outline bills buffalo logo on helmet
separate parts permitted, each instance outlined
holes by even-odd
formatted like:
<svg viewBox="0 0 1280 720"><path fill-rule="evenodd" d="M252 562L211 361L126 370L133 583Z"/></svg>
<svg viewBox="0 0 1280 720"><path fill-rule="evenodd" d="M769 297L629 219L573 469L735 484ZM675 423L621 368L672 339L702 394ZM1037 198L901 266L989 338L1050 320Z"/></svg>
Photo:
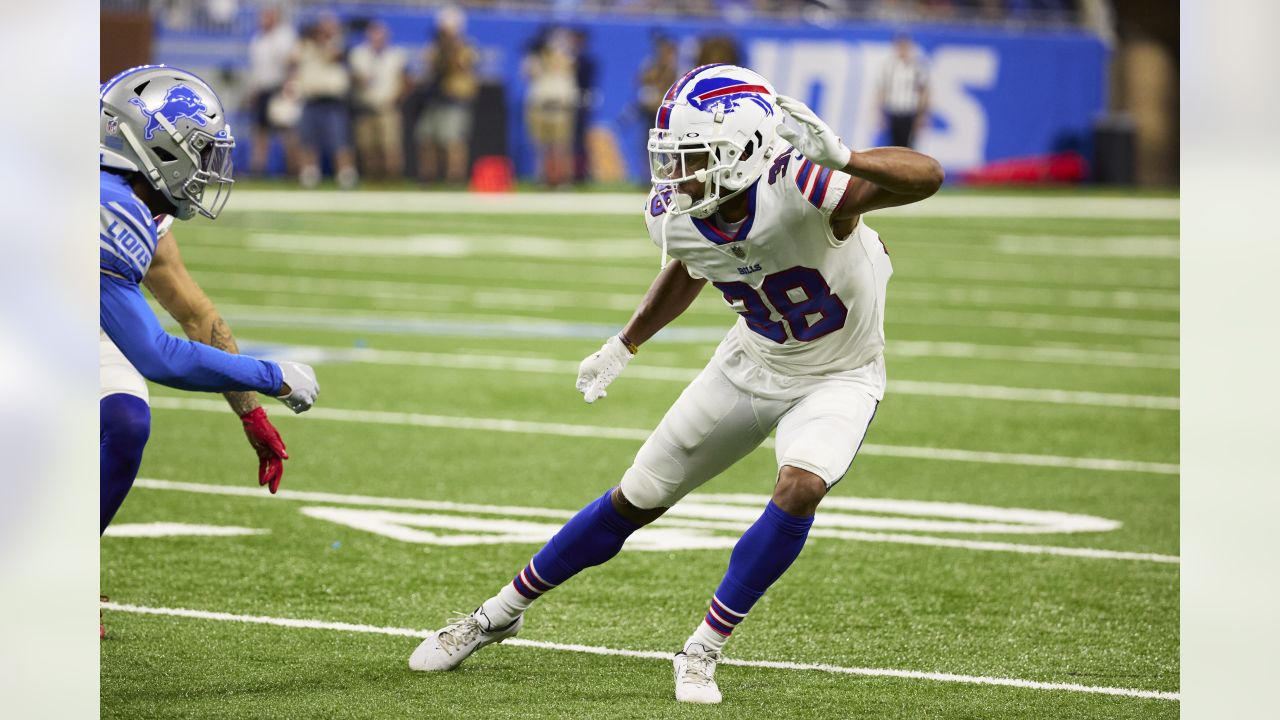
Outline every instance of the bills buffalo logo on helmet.
<svg viewBox="0 0 1280 720"><path fill-rule="evenodd" d="M699 110L709 112L721 111L727 114L738 110L740 102L749 101L759 106L769 115L773 114L772 103L765 97L771 93L765 86L728 78L709 78L698 81L688 95L689 104Z"/></svg>
<svg viewBox="0 0 1280 720"><path fill-rule="evenodd" d="M150 111L140 98L130 98L129 102L139 107L148 120L143 134L148 142L153 139L154 132L162 127L158 117L162 117L174 125L180 118L189 118L202 127L208 125L204 115L209 109L197 92L188 86L179 84L169 88L160 107Z"/></svg>

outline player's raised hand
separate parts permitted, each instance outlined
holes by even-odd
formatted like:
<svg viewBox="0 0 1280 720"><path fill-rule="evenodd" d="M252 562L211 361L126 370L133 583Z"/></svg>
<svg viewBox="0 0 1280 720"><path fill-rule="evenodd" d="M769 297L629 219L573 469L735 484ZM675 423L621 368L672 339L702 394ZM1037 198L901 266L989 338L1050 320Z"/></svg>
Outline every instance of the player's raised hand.
<svg viewBox="0 0 1280 720"><path fill-rule="evenodd" d="M300 363L287 361L281 361L277 363L282 371L283 383L277 397L295 413L300 413L309 409L314 403L319 391L319 386L314 370L308 365Z"/></svg>
<svg viewBox="0 0 1280 720"><path fill-rule="evenodd" d="M606 389L619 375L629 362L633 355L618 336L613 336L606 341L600 350L585 358L580 365L576 385L577 390L582 393L586 402L591 403L600 398L607 396Z"/></svg>
<svg viewBox="0 0 1280 720"><path fill-rule="evenodd" d="M776 95L776 105L787 115L798 124L798 130L784 124L778 127L778 135L789 142L807 158L816 164L835 170L843 170L848 164L852 154L849 148L836 136L835 132L806 105L800 101L783 95Z"/></svg>
<svg viewBox="0 0 1280 720"><path fill-rule="evenodd" d="M260 461L258 478L260 485L267 486L272 494L276 493L282 479L283 471L283 461L289 457L283 441L275 427L271 424L264 409L258 407L241 417L245 432Z"/></svg>

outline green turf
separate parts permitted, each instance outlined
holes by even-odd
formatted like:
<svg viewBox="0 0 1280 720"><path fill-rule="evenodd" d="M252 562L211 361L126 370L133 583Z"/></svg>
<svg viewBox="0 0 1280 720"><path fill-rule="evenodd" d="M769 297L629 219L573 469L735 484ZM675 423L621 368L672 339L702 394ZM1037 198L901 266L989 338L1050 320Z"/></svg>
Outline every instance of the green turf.
<svg viewBox="0 0 1280 720"><path fill-rule="evenodd" d="M573 390L573 374L471 368L466 358L561 361L569 368L624 322L658 265L637 218L602 216L361 215L230 212L218 221L179 228L184 257L247 347L298 345L421 353L422 364L320 362L321 407L651 430L684 383L623 375L604 401L588 407ZM302 509L348 504L286 499L289 490L573 511L617 481L640 441L353 422L287 414L281 405L267 406L290 449L282 497L217 495L137 487L114 524L170 522L244 526L270 532L241 537L105 538L102 586L113 602L425 630L492 595L538 548L530 543L451 546L413 544L306 515ZM890 389L866 440L877 445L1178 463L1178 411L893 393L894 380L1176 397L1179 266L1176 258L1011 254L1000 236L1177 237L1175 221L872 218L894 255L887 324ZM1176 718L1178 702L791 670L723 666L718 675L727 700L721 708L678 708L671 697L669 664L659 661L508 646L484 650L455 673L427 677L406 670L414 638L107 612L102 656L103 717L537 717ZM1100 559L814 537L795 566L760 602L726 649L735 658L950 673L1166 692L1178 691L1178 564L1143 560ZM861 455L836 496L961 503L1085 514L1121 522L1111 532L1031 534L915 533L950 539L1178 555L1178 479L1176 475ZM558 588L531 611L522 639L647 651L674 651L697 623L726 563L728 550L630 551ZM141 477L254 489L254 458L232 414L157 407ZM662 336L646 346L634 367L698 369L733 318L710 290L673 327L693 337ZM772 449L759 449L709 485L705 491L768 494L775 469ZM465 239L468 254L372 255L368 243L447 235ZM1003 349L1004 358L947 356L925 342ZM501 239L512 231L551 242L541 257ZM351 235L343 253L306 251L306 242ZM1017 354L1048 350L1073 353L1072 359L1031 360ZM152 387L159 404L192 395ZM266 249L272 234L303 245Z"/></svg>

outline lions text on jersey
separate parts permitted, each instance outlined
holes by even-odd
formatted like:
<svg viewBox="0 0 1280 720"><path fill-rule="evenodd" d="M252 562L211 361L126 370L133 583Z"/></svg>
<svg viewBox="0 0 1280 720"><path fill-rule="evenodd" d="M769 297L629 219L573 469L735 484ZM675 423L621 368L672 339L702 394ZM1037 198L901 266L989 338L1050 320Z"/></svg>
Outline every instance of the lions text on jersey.
<svg viewBox="0 0 1280 720"><path fill-rule="evenodd" d="M100 174L100 268L101 272L135 283L140 283L150 265L155 252L158 236L156 224L147 208L133 192L124 177L102 170Z"/></svg>

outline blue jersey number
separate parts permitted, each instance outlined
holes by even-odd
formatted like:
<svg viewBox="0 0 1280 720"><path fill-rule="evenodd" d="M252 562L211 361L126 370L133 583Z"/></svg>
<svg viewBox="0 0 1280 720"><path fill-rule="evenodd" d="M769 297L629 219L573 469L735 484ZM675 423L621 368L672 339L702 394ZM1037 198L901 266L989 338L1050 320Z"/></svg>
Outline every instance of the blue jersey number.
<svg viewBox="0 0 1280 720"><path fill-rule="evenodd" d="M847 320L848 310L839 297L831 292L828 283L816 269L798 266L766 276L762 286L763 296L744 282L714 283L729 303L737 308L751 330L779 344L786 342L788 328L792 337L801 342L811 342L842 328ZM781 321L773 320L773 313L765 300L769 302L781 317Z"/></svg>

